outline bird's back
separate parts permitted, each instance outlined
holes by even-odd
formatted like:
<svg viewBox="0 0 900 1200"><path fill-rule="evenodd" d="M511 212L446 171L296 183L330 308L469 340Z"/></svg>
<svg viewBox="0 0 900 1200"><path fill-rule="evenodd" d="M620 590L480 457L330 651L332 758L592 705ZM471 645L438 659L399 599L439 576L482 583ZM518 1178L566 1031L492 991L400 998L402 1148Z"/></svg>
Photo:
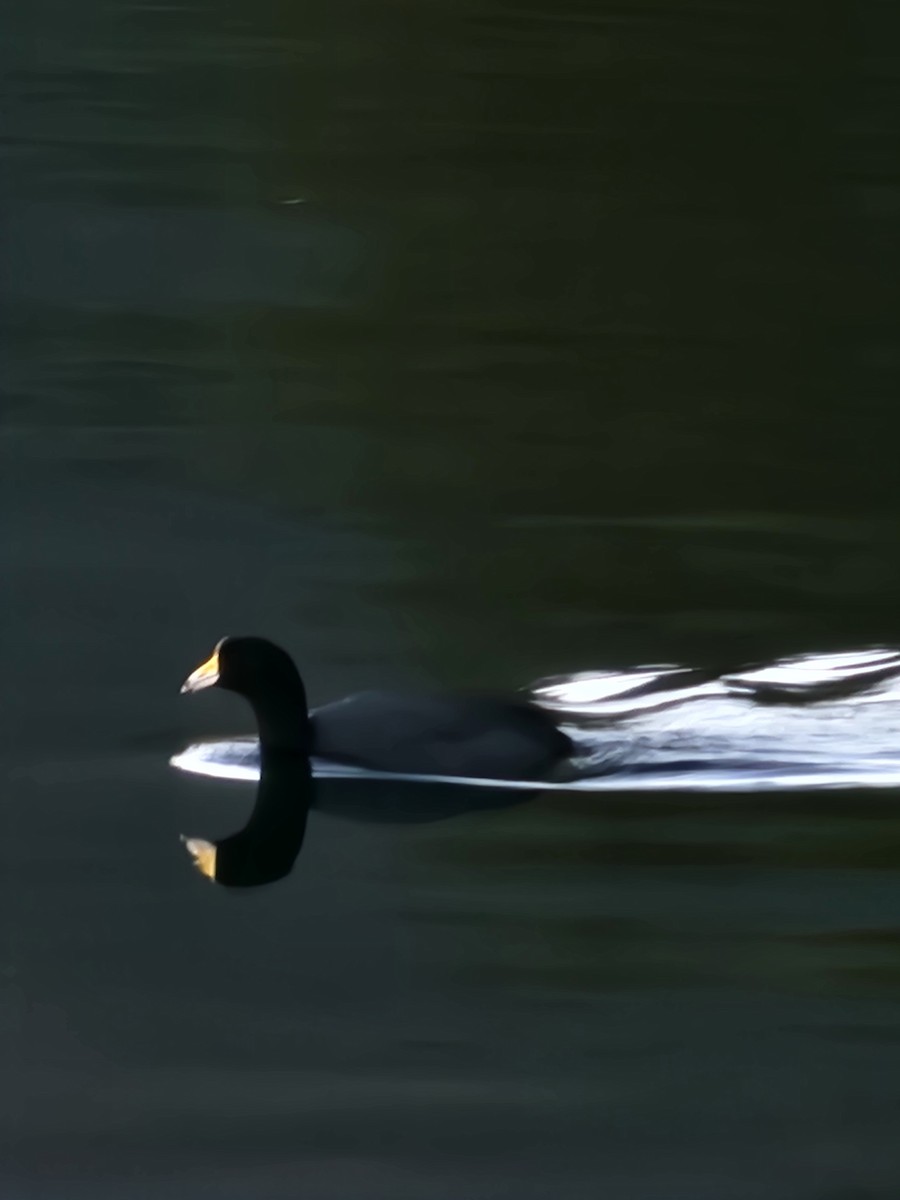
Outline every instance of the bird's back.
<svg viewBox="0 0 900 1200"><path fill-rule="evenodd" d="M420 695L371 690L317 709L312 713L314 755L375 770L495 779L540 779L571 752L571 743L549 714L528 703L484 697Z"/></svg>

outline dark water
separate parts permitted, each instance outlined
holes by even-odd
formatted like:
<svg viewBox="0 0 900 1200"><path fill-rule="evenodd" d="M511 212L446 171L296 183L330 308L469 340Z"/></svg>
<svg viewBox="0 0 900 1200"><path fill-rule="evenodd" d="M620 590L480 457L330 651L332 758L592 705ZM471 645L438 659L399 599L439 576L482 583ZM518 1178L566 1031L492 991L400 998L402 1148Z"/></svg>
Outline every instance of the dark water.
<svg viewBox="0 0 900 1200"><path fill-rule="evenodd" d="M236 829L251 803L245 787L178 776L166 758L187 741L249 726L233 697L178 698L177 684L225 631L264 632L295 651L317 701L372 682L512 687L548 673L663 659L721 665L801 650L900 641L900 490L897 485L900 294L900 21L895 5L523 3L108 4L34 0L3 18L4 573L3 1020L6 1047L1 1192L12 1200L308 1197L312 1200L888 1200L900 1192L900 812L890 795L728 799L559 797L428 827L379 828L312 815L301 863L286 883L240 896L209 886L192 871L176 835Z"/></svg>

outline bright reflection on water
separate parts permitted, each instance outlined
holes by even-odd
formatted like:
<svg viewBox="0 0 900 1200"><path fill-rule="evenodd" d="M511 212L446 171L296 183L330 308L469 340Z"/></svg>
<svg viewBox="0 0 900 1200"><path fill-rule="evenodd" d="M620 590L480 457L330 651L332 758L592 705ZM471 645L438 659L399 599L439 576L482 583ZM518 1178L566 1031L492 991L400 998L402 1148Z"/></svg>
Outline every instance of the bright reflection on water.
<svg viewBox="0 0 900 1200"><path fill-rule="evenodd" d="M530 688L534 700L556 713L577 747L574 762L578 777L569 782L496 780L374 771L321 759L312 762L316 777L421 782L439 778L444 784L532 791L691 791L752 792L900 786L900 654L888 649L804 656L715 678L677 667L636 668L628 672L584 673L542 681ZM240 781L259 780L259 752L255 738L195 743L171 758L171 765L190 773Z"/></svg>

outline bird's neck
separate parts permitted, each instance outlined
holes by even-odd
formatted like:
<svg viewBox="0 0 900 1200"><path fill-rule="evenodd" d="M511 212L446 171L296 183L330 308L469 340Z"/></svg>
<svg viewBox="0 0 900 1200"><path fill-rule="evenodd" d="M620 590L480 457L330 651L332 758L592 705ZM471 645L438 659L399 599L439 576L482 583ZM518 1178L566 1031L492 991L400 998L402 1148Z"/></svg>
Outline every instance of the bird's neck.
<svg viewBox="0 0 900 1200"><path fill-rule="evenodd" d="M311 749L311 730L305 695L301 694L296 696L268 695L263 698L250 700L257 722L261 756L291 754L308 757Z"/></svg>

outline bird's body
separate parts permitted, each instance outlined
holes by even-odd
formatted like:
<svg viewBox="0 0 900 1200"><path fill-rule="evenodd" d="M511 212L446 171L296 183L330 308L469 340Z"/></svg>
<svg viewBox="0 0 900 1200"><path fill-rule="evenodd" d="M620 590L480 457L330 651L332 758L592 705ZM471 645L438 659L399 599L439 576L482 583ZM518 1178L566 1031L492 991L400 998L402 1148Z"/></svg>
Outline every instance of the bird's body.
<svg viewBox="0 0 900 1200"><path fill-rule="evenodd" d="M542 779L555 770L572 752L572 742L547 712L528 702L476 696L438 695L369 690L313 710L311 716L313 756L378 771L491 779Z"/></svg>

